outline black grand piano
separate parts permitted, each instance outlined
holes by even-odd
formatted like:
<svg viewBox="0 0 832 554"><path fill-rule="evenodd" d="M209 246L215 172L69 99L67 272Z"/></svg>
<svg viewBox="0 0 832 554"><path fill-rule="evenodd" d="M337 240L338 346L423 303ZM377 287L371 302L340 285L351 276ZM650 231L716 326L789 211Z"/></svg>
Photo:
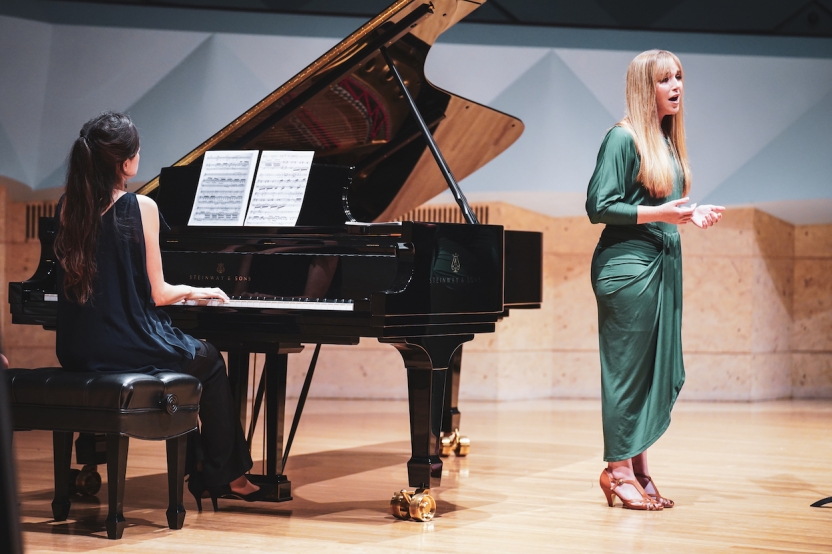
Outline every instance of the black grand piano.
<svg viewBox="0 0 832 554"><path fill-rule="evenodd" d="M160 236L166 281L223 288L233 300L223 305L180 305L164 307L177 326L228 353L229 373L242 421L250 420L249 441L262 409L266 430L265 476L251 476L252 481L277 483L272 501L291 500L291 483L282 472L310 385L321 344L357 344L361 337L375 338L398 349L407 369L412 455L408 463L409 490L396 492L390 504L395 517L430 520L436 509L429 490L439 485L442 465L440 454L466 455L469 443L459 432L460 417L457 405L463 344L479 333L488 333L513 308L539 308L541 300L542 234L509 230L479 223L454 179L466 177L508 147L523 131L519 120L434 87L424 77L424 63L433 42L444 31L481 4L467 0L398 0L301 72L137 191L155 198L169 227ZM314 150L314 158L300 215L295 227L188 227L204 154L209 150ZM56 326L56 286L52 245L54 221L43 218L40 229L43 256L33 278L10 285L9 294L13 323ZM288 437L284 442L284 416L288 354L300 352L305 344L317 345ZM467 223L392 221L450 187ZM266 353L263 374L251 406L247 401L251 352Z"/></svg>

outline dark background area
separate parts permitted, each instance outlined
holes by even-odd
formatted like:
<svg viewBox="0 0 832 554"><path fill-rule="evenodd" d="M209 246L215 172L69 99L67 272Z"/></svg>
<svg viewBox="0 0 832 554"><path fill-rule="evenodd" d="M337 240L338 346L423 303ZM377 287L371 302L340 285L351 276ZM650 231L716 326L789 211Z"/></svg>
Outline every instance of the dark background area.
<svg viewBox="0 0 832 554"><path fill-rule="evenodd" d="M567 2L552 0L489 0L467 18L465 22L518 25L692 32L755 34L760 35L832 37L832 0L628 0L574 0ZM364 17L369 19L391 4L391 0L247 0L92 0L93 3L162 7L315 15ZM78 0L55 0L76 4Z"/></svg>

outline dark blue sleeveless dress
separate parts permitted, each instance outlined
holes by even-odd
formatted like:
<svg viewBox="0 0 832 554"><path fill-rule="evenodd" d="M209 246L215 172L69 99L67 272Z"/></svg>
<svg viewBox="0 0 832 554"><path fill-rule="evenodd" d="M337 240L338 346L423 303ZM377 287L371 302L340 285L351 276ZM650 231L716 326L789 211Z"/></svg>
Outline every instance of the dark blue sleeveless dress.
<svg viewBox="0 0 832 554"><path fill-rule="evenodd" d="M154 304L146 268L145 242L138 200L134 194L128 193L121 196L103 216L96 256L97 272L93 285L93 297L83 306L66 298L63 289L63 270L58 266L57 356L64 369L78 371L140 372L152 374L167 370L179 371L198 377L203 387L200 402L200 433L189 434L186 472L190 474L202 466L202 480L208 486L223 486L250 470L252 462L240 421L237 417L223 358L213 346L193 338L172 326L169 316Z"/></svg>
<svg viewBox="0 0 832 554"><path fill-rule="evenodd" d="M108 211L103 214L96 258L97 272L93 285L93 297L83 306L66 298L62 287L63 271L58 264L58 284L57 358L65 369L77 371L139 372L152 374L164 370L182 371L183 363L193 360L200 341L172 326L169 316L155 305L152 299L150 282L147 274L145 245L139 205L135 194L127 193L120 197Z"/></svg>

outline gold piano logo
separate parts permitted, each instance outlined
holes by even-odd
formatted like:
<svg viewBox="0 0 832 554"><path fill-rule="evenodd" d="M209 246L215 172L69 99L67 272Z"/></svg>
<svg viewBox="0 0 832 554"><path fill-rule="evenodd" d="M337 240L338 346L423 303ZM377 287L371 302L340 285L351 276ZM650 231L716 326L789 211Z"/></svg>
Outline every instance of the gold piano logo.
<svg viewBox="0 0 832 554"><path fill-rule="evenodd" d="M221 282L247 282L253 279L247 275L224 275L226 271L224 263L219 262L216 267L216 274L212 275L192 274L188 277L191 282L204 282L208 281Z"/></svg>
<svg viewBox="0 0 832 554"><path fill-rule="evenodd" d="M450 267L453 273L457 273L460 271L461 267L458 254L454 253L452 257L452 261Z"/></svg>

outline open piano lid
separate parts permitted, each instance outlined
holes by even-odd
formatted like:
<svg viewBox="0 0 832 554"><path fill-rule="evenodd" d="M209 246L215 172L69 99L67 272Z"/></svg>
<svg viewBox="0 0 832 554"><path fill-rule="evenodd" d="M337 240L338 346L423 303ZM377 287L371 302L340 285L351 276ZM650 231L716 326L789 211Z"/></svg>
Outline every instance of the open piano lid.
<svg viewBox="0 0 832 554"><path fill-rule="evenodd" d="M200 165L207 150L315 150L314 163L354 167L353 177L346 194L351 216L360 221L390 221L427 201L448 188L446 182L426 144L404 98L379 50L385 45L457 180L466 177L502 152L520 136L524 126L518 119L436 88L425 79L424 65L429 49L439 35L483 3L466 0L399 0L174 164L174 166ZM158 176L139 189L139 194L148 194L159 186Z"/></svg>

